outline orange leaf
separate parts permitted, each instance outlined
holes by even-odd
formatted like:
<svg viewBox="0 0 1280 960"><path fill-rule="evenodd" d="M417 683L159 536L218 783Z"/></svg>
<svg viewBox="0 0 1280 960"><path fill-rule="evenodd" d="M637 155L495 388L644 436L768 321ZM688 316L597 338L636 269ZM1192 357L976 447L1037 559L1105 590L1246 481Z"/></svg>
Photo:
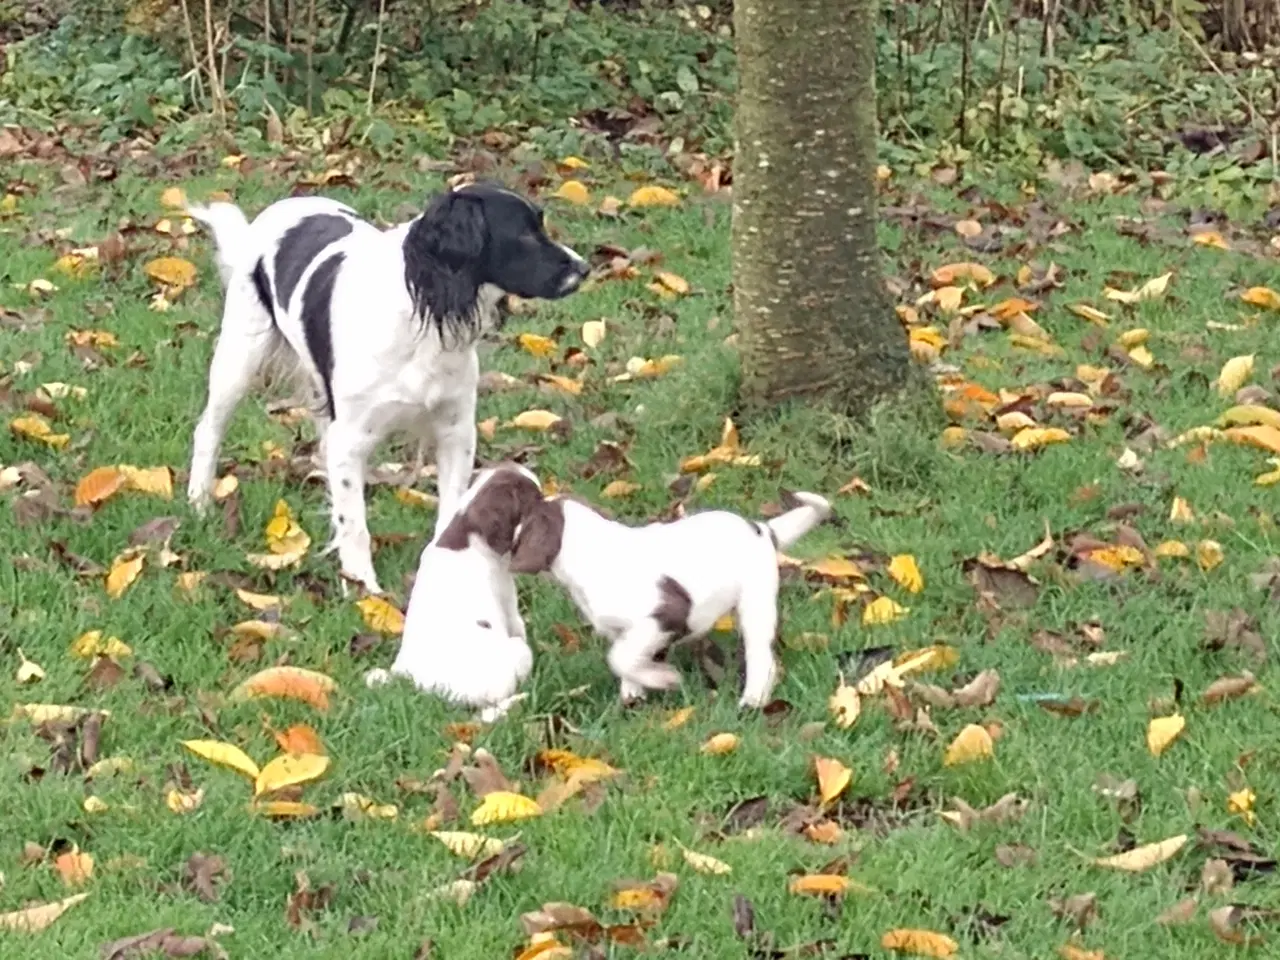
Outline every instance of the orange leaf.
<svg viewBox="0 0 1280 960"><path fill-rule="evenodd" d="M320 710L327 710L329 705L328 694L337 688L336 682L326 675L299 667L281 666L266 669L250 677L233 690L231 700L254 699L264 697L295 699L308 703Z"/></svg>
<svg viewBox="0 0 1280 960"><path fill-rule="evenodd" d="M881 944L884 949L921 956L939 958L950 958L955 956L958 949L957 943L952 939L942 934L926 930L898 929L886 933L882 938Z"/></svg>
<svg viewBox="0 0 1280 960"><path fill-rule="evenodd" d="M930 280L933 286L940 287L955 285L957 281L970 280L982 287L989 286L995 282L995 275L986 267L980 264L969 262L946 264L933 271Z"/></svg>
<svg viewBox="0 0 1280 960"><path fill-rule="evenodd" d="M1236 443L1252 445L1280 455L1280 430L1273 426L1264 424L1255 426L1229 428L1225 432L1226 437Z"/></svg>
<svg viewBox="0 0 1280 960"><path fill-rule="evenodd" d="M282 752L296 754L304 754L325 755L326 752L317 732L310 726L304 723L299 723L290 726L281 732L274 732L274 737Z"/></svg>
<svg viewBox="0 0 1280 960"><path fill-rule="evenodd" d="M93 470L82 478L77 484L74 497L77 506L96 504L106 501L124 486L125 477L115 466L104 466Z"/></svg>
<svg viewBox="0 0 1280 960"><path fill-rule="evenodd" d="M821 757L815 757L815 770L819 788L820 797L823 804L831 803L847 788L852 779L852 770L839 761L831 758Z"/></svg>
<svg viewBox="0 0 1280 960"><path fill-rule="evenodd" d="M54 861L54 867L61 877L65 885L69 887L81 886L92 876L94 867L94 858L89 854L80 852L78 848L73 846L72 850L59 855Z"/></svg>

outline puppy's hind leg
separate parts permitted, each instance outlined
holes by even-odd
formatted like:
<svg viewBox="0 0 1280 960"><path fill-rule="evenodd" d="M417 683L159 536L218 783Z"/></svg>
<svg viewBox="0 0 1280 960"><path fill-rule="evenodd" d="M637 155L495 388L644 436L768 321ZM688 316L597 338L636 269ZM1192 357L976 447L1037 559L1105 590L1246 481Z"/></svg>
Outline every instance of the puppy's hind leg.
<svg viewBox="0 0 1280 960"><path fill-rule="evenodd" d="M366 462L380 438L363 424L346 419L340 415L328 428L325 439L326 480L331 500L335 532L333 547L337 549L342 573L359 582L372 594L382 594L373 564L371 537L368 529L365 498L365 472Z"/></svg>
<svg viewBox="0 0 1280 960"><path fill-rule="evenodd" d="M269 357L282 346L281 338L270 317L255 296L241 284L233 284L228 290L221 328L209 370L207 402L194 433L187 499L200 511L208 505L215 483L218 453L227 427L235 408L248 391Z"/></svg>
<svg viewBox="0 0 1280 960"><path fill-rule="evenodd" d="M736 610L745 663L745 682L739 706L759 709L769 702L777 677L777 669L773 651L778 622L777 603L778 577L776 562L771 554L761 566L763 578L754 580L743 589Z"/></svg>

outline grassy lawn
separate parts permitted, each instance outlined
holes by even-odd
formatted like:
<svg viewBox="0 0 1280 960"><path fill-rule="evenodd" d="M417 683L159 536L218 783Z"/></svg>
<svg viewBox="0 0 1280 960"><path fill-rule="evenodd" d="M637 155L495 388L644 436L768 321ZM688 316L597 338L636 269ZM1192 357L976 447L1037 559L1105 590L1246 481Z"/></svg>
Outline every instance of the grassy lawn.
<svg viewBox="0 0 1280 960"><path fill-rule="evenodd" d="M782 590L780 705L766 715L739 715L735 637L716 634L723 670L708 651L680 651L684 688L624 711L600 647L555 585L527 580L520 592L537 658L526 701L492 729L457 730L467 716L399 685L367 691L363 671L392 661L395 637L374 639L354 601L339 592L322 486L288 478L287 462L311 429L246 401L222 451L240 479L237 522L192 516L181 498L193 429L222 301L206 237L176 240L154 231L163 187L179 185L195 200L224 189L253 214L292 183L266 171L242 175L211 160L170 183L127 170L111 183L67 187L49 167L18 164L11 174L36 186L0 224L0 355L8 421L32 401L70 441L63 449L0 432L0 465L35 463L51 480L62 514L33 507L33 474L4 494L0 696L6 701L105 709L95 759L129 757L132 768L86 781L75 744L22 719L3 727L0 913L71 894L54 861L74 848L93 857L86 898L39 935L0 932L0 953L37 960L96 956L101 943L159 928L216 937L231 957L415 957L511 957L529 943L518 917L552 900L581 905L607 925L637 919L614 903L615 882L673 873L680 881L644 937L690 957L887 956L880 938L895 928L931 929L955 938L958 957L1051 958L1068 942L1096 957L1198 958L1223 952L1208 913L1231 903L1276 906L1275 879L1196 830L1229 830L1270 854L1280 785L1276 713L1269 688L1207 707L1199 696L1217 678L1250 669L1265 689L1276 680L1266 653L1279 621L1268 593L1251 582L1278 550L1266 450L1226 441L1165 445L1184 430L1213 423L1235 401L1212 385L1228 358L1256 353L1252 384L1271 390L1276 314L1241 302L1242 288L1280 285L1278 261L1195 243L1183 234L1178 191L1154 205L1149 187L1098 195L1045 183L1039 198L993 186L960 192L893 180L883 196L885 261L903 306L916 304L936 267L974 260L995 274L992 287L964 286L962 310L1024 296L1053 346L1039 350L978 316L940 357L943 384L974 383L997 395L971 404L962 443L934 399L857 432L808 411L741 425L742 445L762 466L714 466L714 481L686 490L688 508L724 506L755 515L787 487L832 495L844 527L823 527L792 550L798 560L854 556L866 577L824 583L822 573L792 571ZM668 511L681 459L714 448L733 409L736 372L730 303L729 201L693 190L681 205L606 216L549 199L550 219L580 251L605 243L662 255L564 301L515 315L481 362L524 381L481 396L480 417L497 421L482 458L524 454L543 477L636 521ZM464 777L446 783L458 816L439 825L524 844L516 869L495 869L462 906L432 894L472 868L422 828L442 802L428 778L445 764L460 732L491 753L517 790L533 798L556 778L533 762L548 747L601 759L621 771L537 818L472 828L477 796ZM281 822L250 811L251 784L186 752L183 739L225 739L262 764L280 752L271 730L311 725L333 764L299 795L323 813ZM386 483L370 494L378 573L398 603L435 515ZM827 705L842 673L853 684L878 646L900 653L935 644L954 648L906 679L902 694L867 696L852 727L838 727ZM294 700L231 701L227 694L245 677L279 662L323 671L339 684L327 712ZM123 491L84 516L68 514L76 482L96 466L173 467L175 499ZM376 182L327 191L373 216L398 219L440 183L410 169L382 168ZM107 595L102 574L141 525L163 515L179 519L167 568L157 551L118 600ZM247 563L282 497L314 541L299 569L270 573ZM167 312L152 311L143 263L163 253L190 258L200 275ZM854 770L851 784L806 837L794 808L817 803L814 757L834 758ZM1067 442L1001 453L993 414L1014 410L1071 434ZM126 257L79 278L54 269L61 252L102 241L129 219ZM1138 874L1100 867L1090 860L1185 833L1190 841L1170 859ZM255 645L227 630L258 615L234 587L283 598L282 628ZM1021 815L960 829L939 815L957 796L979 811L1011 792L1027 803ZM993 758L948 767L945 747L969 723L995 731ZM579 396L536 381L536 373L577 377L582 323L606 319ZM860 883L840 902L789 893L789 876L828 870ZM989 669L1002 681L993 702L953 707L921 683L951 691ZM94 629L133 648L115 666L70 655L73 641ZM1187 726L1158 758L1145 743L1149 719L1178 711ZM1131 305L1104 298L1104 285L1128 290L1171 270L1164 295ZM573 428L542 434L507 425L528 408L555 411ZM1123 332L1146 328L1150 368L1107 352ZM615 382L630 357L684 359L662 376ZM888 556L913 555L925 584L913 594L885 574ZM398 807L395 819L329 810L348 792ZM1234 890L1200 890L1205 862L1223 856L1237 868ZM907 609L894 623L864 624L861 605L884 595ZM1021 556L1046 537L1054 543L1020 573L965 561ZM604 441L624 445L630 467L583 473ZM757 939L749 946L734 933L734 894L753 904ZM1061 285L1019 289L1019 268L1054 262ZM221 857L226 869L211 886L187 876L193 854ZM1136 781L1137 801L1119 802L1094 787L1103 775ZM75 330L109 331L119 345L74 350L66 339ZM1090 549L1181 541L1189 557ZM692 289L668 299L649 287L657 270L678 274ZM1200 901L1189 923L1160 925L1155 918L1187 896ZM975 216L997 240L967 244L950 223ZM555 353L537 358L515 342L525 331L555 338ZM1257 822L1228 809L1229 793L1254 790ZM1057 900L1094 893L1082 930ZM735 751L709 756L699 746L720 732L741 738ZM1048 404L1050 391L1090 394L1093 409ZM730 874L695 869L681 848L723 860ZM633 945L574 946L579 956L631 956ZM1113 378L1091 391L1076 365L1108 366ZM917 316L946 336L951 317L925 302ZM47 382L86 388L84 397L37 398ZM204 793L195 810L173 812L170 790ZM600 173L592 201L634 188ZM605 485L622 478L639 486L627 497L601 499ZM1083 302L1110 316L1105 328L1067 309ZM19 684L20 649L46 676ZM1189 504L1192 520L1170 519L1175 496ZM900 212L911 208L940 222L917 227ZM1227 246L1249 245L1236 227L1222 227ZM821 940L825 953L774 953ZM59 289L34 296L25 287L40 277ZM1142 471L1116 465L1128 447ZM856 475L866 489L836 495ZM192 591L179 577L208 574Z"/></svg>

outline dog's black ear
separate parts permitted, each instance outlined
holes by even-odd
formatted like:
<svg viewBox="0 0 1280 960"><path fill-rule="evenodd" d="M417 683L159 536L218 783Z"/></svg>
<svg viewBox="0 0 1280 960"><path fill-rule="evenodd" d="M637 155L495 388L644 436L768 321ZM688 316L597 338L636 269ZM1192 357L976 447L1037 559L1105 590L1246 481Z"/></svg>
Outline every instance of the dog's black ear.
<svg viewBox="0 0 1280 960"><path fill-rule="evenodd" d="M424 320L429 315L439 327L447 322L468 321L474 312L481 282L481 260L486 246L487 228L481 200L458 191L450 191L435 198L420 217L410 225L404 244L405 280L417 315Z"/></svg>

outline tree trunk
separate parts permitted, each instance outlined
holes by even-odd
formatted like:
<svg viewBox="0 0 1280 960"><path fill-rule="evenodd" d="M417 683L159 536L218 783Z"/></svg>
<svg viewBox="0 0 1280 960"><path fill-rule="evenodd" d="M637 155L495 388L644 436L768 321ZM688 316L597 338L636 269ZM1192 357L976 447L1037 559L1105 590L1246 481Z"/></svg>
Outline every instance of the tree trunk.
<svg viewBox="0 0 1280 960"><path fill-rule="evenodd" d="M742 396L749 406L769 406L794 398L821 400L840 411L856 415L907 380L909 357L906 337L893 312L881 275L876 235L875 176L876 155L875 0L735 0L734 12L739 82L733 188L734 304L742 357Z"/></svg>

